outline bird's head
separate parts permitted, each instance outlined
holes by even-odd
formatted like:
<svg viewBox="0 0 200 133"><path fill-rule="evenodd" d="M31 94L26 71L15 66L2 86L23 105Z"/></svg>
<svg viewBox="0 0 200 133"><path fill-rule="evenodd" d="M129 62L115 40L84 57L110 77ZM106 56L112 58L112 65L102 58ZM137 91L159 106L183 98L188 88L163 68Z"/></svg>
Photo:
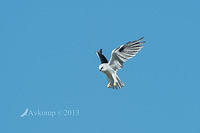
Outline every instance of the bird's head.
<svg viewBox="0 0 200 133"><path fill-rule="evenodd" d="M103 64L99 65L99 69L101 72L105 72L106 70L106 66L103 62Z"/></svg>

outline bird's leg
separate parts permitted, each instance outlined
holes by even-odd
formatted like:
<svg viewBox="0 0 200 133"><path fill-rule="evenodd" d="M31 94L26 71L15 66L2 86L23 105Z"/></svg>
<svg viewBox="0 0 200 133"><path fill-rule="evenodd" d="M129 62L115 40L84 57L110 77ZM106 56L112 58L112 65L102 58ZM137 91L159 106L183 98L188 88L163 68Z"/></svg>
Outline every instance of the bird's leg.
<svg viewBox="0 0 200 133"><path fill-rule="evenodd" d="M110 81L107 85L107 88L111 88L111 83Z"/></svg>

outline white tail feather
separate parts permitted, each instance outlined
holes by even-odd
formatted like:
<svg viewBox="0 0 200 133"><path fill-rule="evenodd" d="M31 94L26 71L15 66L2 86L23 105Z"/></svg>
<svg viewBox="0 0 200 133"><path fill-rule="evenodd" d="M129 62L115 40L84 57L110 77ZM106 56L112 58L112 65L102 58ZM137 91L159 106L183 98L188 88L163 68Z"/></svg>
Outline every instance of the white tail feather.
<svg viewBox="0 0 200 133"><path fill-rule="evenodd" d="M117 77L117 84L118 88L120 88L124 87L124 83L122 82L118 76Z"/></svg>

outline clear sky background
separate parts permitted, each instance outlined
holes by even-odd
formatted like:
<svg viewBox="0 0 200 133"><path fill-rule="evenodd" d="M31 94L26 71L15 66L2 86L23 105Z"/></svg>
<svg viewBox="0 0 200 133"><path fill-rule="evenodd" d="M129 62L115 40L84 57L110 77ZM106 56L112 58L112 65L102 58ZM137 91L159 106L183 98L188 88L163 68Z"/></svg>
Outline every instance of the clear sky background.
<svg viewBox="0 0 200 133"><path fill-rule="evenodd" d="M200 31L199 4L198 0L128 0L118 1L70 0L1 0L0 5L0 102L1 107L0 112L1 117L0 120L1 125L0 132L7 133L96 133L200 133L200 65L199 59L200 44L199 39ZM120 45L129 41L138 39L144 35L146 42L145 47L132 59L125 63L124 68L119 71L119 76L126 86L119 90L114 90L106 87L107 83L105 75L98 70L99 62L95 52L101 47L105 55L109 58L112 50ZM21 118L20 116L27 107L29 110L56 111L67 109L80 109L80 116L72 117L57 116L53 118L49 117L32 117L28 116Z"/></svg>

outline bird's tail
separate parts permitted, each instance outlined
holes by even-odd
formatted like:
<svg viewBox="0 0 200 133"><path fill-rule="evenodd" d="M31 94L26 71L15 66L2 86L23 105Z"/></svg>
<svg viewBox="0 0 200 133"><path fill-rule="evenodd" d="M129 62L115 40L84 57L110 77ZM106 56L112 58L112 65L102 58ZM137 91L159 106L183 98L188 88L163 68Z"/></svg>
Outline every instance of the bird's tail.
<svg viewBox="0 0 200 133"><path fill-rule="evenodd" d="M124 87L124 83L122 82L118 76L116 76L117 82L117 88L120 88Z"/></svg>

